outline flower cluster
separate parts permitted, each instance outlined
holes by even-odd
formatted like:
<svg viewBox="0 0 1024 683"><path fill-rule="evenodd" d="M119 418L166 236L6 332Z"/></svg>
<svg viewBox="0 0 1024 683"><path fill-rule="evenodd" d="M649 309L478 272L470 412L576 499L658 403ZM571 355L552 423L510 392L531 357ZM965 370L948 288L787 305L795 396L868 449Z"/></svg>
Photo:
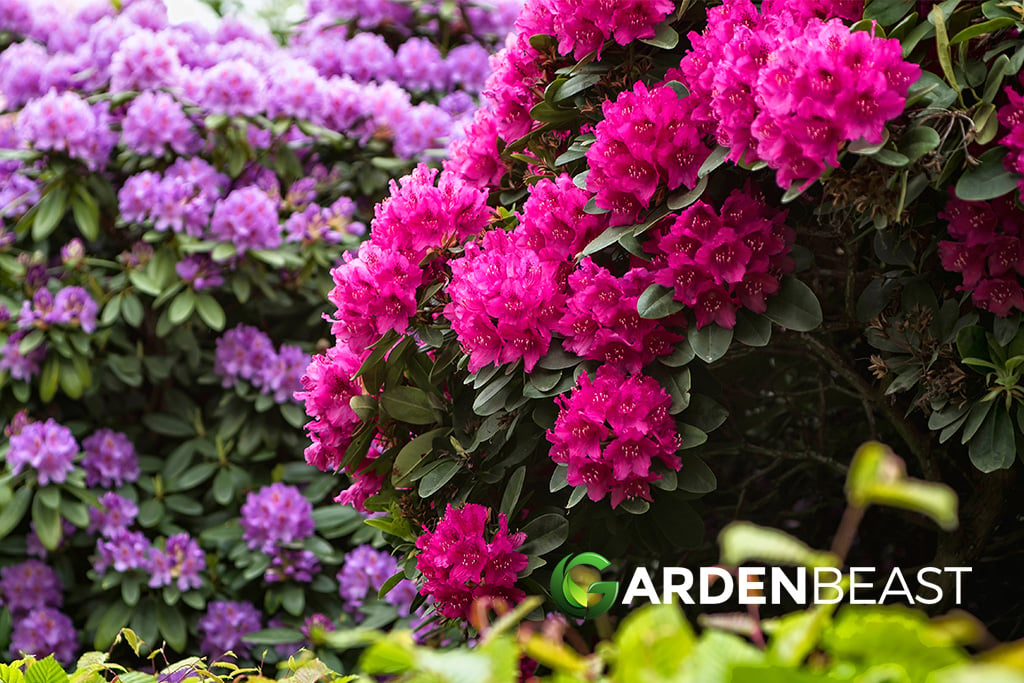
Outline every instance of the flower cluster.
<svg viewBox="0 0 1024 683"><path fill-rule="evenodd" d="M448 290L452 301L445 307L445 314L469 358L469 370L474 372L490 364L501 365L522 359L527 373L547 351L552 340L552 328L561 315L565 297L557 277L557 267L554 263L541 260L534 252L519 248L513 236L503 231L487 232L480 244L471 243L466 246L465 256L451 262L452 277Z"/></svg>
<svg viewBox="0 0 1024 683"><path fill-rule="evenodd" d="M1020 197L1024 197L1024 97L1010 86L1004 89L1009 101L998 110L998 121L1010 131L998 142L1009 150L1004 159L1004 165L1007 170L1021 176L1017 183Z"/></svg>
<svg viewBox="0 0 1024 683"><path fill-rule="evenodd" d="M51 483L63 483L74 468L74 461L81 450L70 429L50 418L43 422L33 422L23 427L20 432L11 436L6 460L13 474L18 474L28 465L35 470L37 480L40 486L45 486Z"/></svg>
<svg viewBox="0 0 1024 683"><path fill-rule="evenodd" d="M649 484L662 478L655 467L678 471L682 462L676 454L678 444L675 424L669 412L672 397L652 378L640 375L628 375L610 365L602 365L593 380L585 373L579 377L578 384L569 397L558 396L560 411L554 427L546 433L552 446L550 454L553 461L567 466L566 480L572 486L585 486L588 497L595 502L610 494L613 508L628 499L651 499Z"/></svg>
<svg viewBox="0 0 1024 683"><path fill-rule="evenodd" d="M794 181L809 184L829 166L838 166L837 154L844 143L863 139L870 143L881 142L886 122L902 113L909 87L920 76L920 67L903 60L900 41L878 38L866 32L851 32L841 19L820 20L818 14L845 16L851 9L840 3L806 11L803 5L794 13L781 3L763 7L760 15L749 0L730 0L721 6L708 11L708 26L702 34L691 33L692 50L681 61L679 76L695 102L694 120L714 132L718 142L730 148L728 159L750 163L762 160L778 171L776 179L780 187L788 188Z"/></svg>
<svg viewBox="0 0 1024 683"><path fill-rule="evenodd" d="M305 451L305 461L323 471L337 470L351 440L351 436L360 421L350 406L350 399L355 396L365 394L361 382L353 379L361 364L361 359L346 347L336 346L328 350L326 354L314 356L301 379L303 390L295 393L295 398L304 402L306 413L313 419L305 426L312 441Z"/></svg>
<svg viewBox="0 0 1024 683"><path fill-rule="evenodd" d="M526 9L517 22L517 27L527 36L539 34L552 35L558 39L558 51L564 55L572 54L575 59L582 59L586 54L597 51L599 58L602 45L612 37L620 45L626 45L636 39L649 38L655 36L655 26L677 8L672 0L623 0L613 3L606 3L599 0L586 0L574 2L563 0L538 0L527 4Z"/></svg>
<svg viewBox="0 0 1024 683"><path fill-rule="evenodd" d="M952 239L939 242L939 256L944 269L961 275L963 280L960 291L970 291L974 305L1003 318L1015 311L1024 310L1024 294L1021 287L1021 277L1024 273L1024 212L1019 209L1013 196L1007 195L989 202L971 202L952 197L938 217L948 222L947 230Z"/></svg>
<svg viewBox="0 0 1024 683"><path fill-rule="evenodd" d="M595 128L596 141L586 151L591 173L587 177L587 188L596 195L595 203L599 207L610 210L613 224L635 223L663 184L669 192L681 186L692 188L696 185L698 170L710 153L697 128L690 121L695 100L690 97L680 98L671 86L661 85L649 89L640 81L629 91L624 91L613 101L604 104L604 118Z"/></svg>
<svg viewBox="0 0 1024 683"><path fill-rule="evenodd" d="M40 288L34 294L31 302L27 300L23 302L17 322L18 327L25 329L33 327L46 327L55 324L81 328L85 333L92 334L96 328L96 316L98 312L98 305L84 288L76 286L62 287L55 295L48 290Z"/></svg>
<svg viewBox="0 0 1024 683"><path fill-rule="evenodd" d="M157 231L169 230L195 237L205 236L215 204L229 184L229 179L208 163L198 158L187 160L180 157L162 174L146 171L127 179L118 194L120 212L123 219L128 222L151 222Z"/></svg>
<svg viewBox="0 0 1024 683"><path fill-rule="evenodd" d="M699 329L713 322L722 327L733 328L736 310L742 307L759 314L766 310L768 296L778 291L781 275L792 271L795 265L788 255L795 232L784 224L786 214L768 207L763 200L736 189L724 202L719 215L711 206L700 200L685 210L662 232L654 246L656 254L650 265L656 283L674 289L674 298L694 310Z"/></svg>
<svg viewBox="0 0 1024 683"><path fill-rule="evenodd" d="M231 387L244 380L265 394L273 394L275 402L285 403L301 385L301 379L310 357L297 346L284 344L276 351L270 337L256 327L245 325L239 325L223 334L216 342L214 371L222 380L222 386Z"/></svg>
<svg viewBox="0 0 1024 683"><path fill-rule="evenodd" d="M134 446L125 434L108 429L100 429L82 441L85 454L82 463L86 473L86 484L91 487L99 485L105 488L118 487L126 483L135 481L139 475L139 464Z"/></svg>
<svg viewBox="0 0 1024 683"><path fill-rule="evenodd" d="M278 482L249 493L241 509L241 524L244 532L243 537L250 549L269 554L275 552L280 546L301 541L313 534L314 526L312 515L312 505L296 487Z"/></svg>
<svg viewBox="0 0 1024 683"><path fill-rule="evenodd" d="M122 140L125 146L138 154L160 157L167 153L168 148L181 155L186 155L196 152L200 141L192 123L184 113L180 104L168 93L147 91L139 95L128 107L122 123Z"/></svg>
<svg viewBox="0 0 1024 683"><path fill-rule="evenodd" d="M206 614L198 621L198 631L202 638L201 650L212 659L219 658L230 650L240 657L247 657L250 647L241 639L249 633L260 630L262 626L261 613L253 604L245 601L213 601L208 604Z"/></svg>
<svg viewBox="0 0 1024 683"><path fill-rule="evenodd" d="M355 258L350 257L331 272L336 285L328 299L339 308L333 318L332 333L343 343L360 353L388 330L404 332L416 308L415 291L422 281L423 273L420 263L429 251L450 246L485 228L489 216L484 193L473 189L447 171L441 173L436 187L437 170L420 165L409 175L391 184L391 195L376 208L369 241L363 244Z"/></svg>
<svg viewBox="0 0 1024 683"><path fill-rule="evenodd" d="M22 618L32 610L39 607L59 607L63 604L62 583L54 570L39 560L28 560L20 563L0 568L0 603L16 618Z"/></svg>
<svg viewBox="0 0 1024 683"><path fill-rule="evenodd" d="M151 575L148 586L156 588L173 584L182 592L201 587L203 582L199 573L206 568L206 558L198 543L186 533L178 533L167 538L164 549L156 548L151 550L148 570Z"/></svg>
<svg viewBox="0 0 1024 683"><path fill-rule="evenodd" d="M90 523L88 529L89 533L98 533L105 538L109 538L126 529L133 523L138 513L138 506L134 501L109 491L98 497L99 507L90 507L89 512Z"/></svg>
<svg viewBox="0 0 1024 683"><path fill-rule="evenodd" d="M369 545L361 545L346 553L344 565L337 575L340 597L344 600L346 608L358 616L357 609L362 605L369 595L376 595L386 581L398 571L397 560L385 551L375 549ZM387 602L397 607L401 616L408 616L412 601L416 593L415 585L407 579L402 579L384 596Z"/></svg>
<svg viewBox="0 0 1024 683"><path fill-rule="evenodd" d="M581 252L588 243L608 227L607 214L589 214L584 209L591 195L576 186L568 174L562 174L553 180L544 178L534 185L528 198L524 204L516 236L521 247L535 252L541 260L556 262L563 266L561 270Z"/></svg>
<svg viewBox="0 0 1024 683"><path fill-rule="evenodd" d="M569 278L569 294L566 314L559 320L555 329L565 336L564 348L585 359L598 360L622 369L629 373L637 373L645 365L658 357L671 353L674 344L683 338L667 330L660 322L641 318L636 310L639 297L651 282L651 274L644 268L633 268L621 279L586 258Z"/></svg>
<svg viewBox="0 0 1024 683"><path fill-rule="evenodd" d="M504 514L498 514L498 529L490 541L486 540L486 524L490 511L486 506L469 503L458 509L448 505L444 514L433 531L427 530L416 540L416 547L421 551L417 557L417 567L425 578L419 594L433 597L439 613L448 618L457 619L467 617L473 601L483 598L502 600L514 604L523 598L524 592L515 586L518 573L527 567L526 555L516 551L525 541L525 533L509 533L507 520Z"/></svg>
<svg viewBox="0 0 1024 683"><path fill-rule="evenodd" d="M218 202L215 207L210 228L210 235L217 240L234 244L239 254L243 254L250 249L273 249L280 246L282 238L281 224L279 224L277 203L258 187L248 186L231 192L225 199Z"/></svg>
<svg viewBox="0 0 1024 683"><path fill-rule="evenodd" d="M104 167L117 141L117 135L111 131L107 122L109 115L104 112L101 105L91 105L77 93L50 90L46 95L27 103L18 119L18 132L23 146L43 151L62 152L85 163L91 169L95 170Z"/></svg>
<svg viewBox="0 0 1024 683"><path fill-rule="evenodd" d="M67 665L74 661L75 656L79 649L77 633L70 618L53 607L37 607L22 618L15 621L12 631L9 651L12 657L20 658L22 653L35 655L42 658L51 654L59 661Z"/></svg>

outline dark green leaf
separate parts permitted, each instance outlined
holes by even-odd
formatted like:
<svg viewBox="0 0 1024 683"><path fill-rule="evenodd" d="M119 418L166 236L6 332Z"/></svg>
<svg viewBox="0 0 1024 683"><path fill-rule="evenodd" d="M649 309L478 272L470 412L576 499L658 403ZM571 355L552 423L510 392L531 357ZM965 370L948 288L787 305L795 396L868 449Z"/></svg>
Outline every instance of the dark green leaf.
<svg viewBox="0 0 1024 683"><path fill-rule="evenodd" d="M66 188L62 186L54 186L40 199L32 228L32 238L37 242L43 242L58 226L66 211L68 194Z"/></svg>
<svg viewBox="0 0 1024 683"><path fill-rule="evenodd" d="M187 638L186 625L184 618L178 610L158 600L157 605L157 620L159 631L171 648L180 652L184 650Z"/></svg>
<svg viewBox="0 0 1024 683"><path fill-rule="evenodd" d="M957 181L955 191L957 197L966 201L986 201L1007 194L1016 188L1019 176L1004 169L1003 160L1008 150L1002 147L998 147L987 151L979 157L979 164L968 169Z"/></svg>
<svg viewBox="0 0 1024 683"><path fill-rule="evenodd" d="M694 329L688 332L688 341L697 357L708 363L712 363L725 355L729 348L733 337L733 330L720 327L714 324L698 329Z"/></svg>
<svg viewBox="0 0 1024 683"><path fill-rule="evenodd" d="M658 24L655 28L655 35L650 38L641 38L640 42L665 50L672 50L679 44L679 34L670 24L671 19Z"/></svg>
<svg viewBox="0 0 1024 683"><path fill-rule="evenodd" d="M535 518L526 524L521 530L526 536L526 542L517 550L528 555L542 556L562 546L568 538L569 525L568 520L562 513L548 513Z"/></svg>
<svg viewBox="0 0 1024 683"><path fill-rule="evenodd" d="M37 494L32 504L32 520L38 537L43 546L49 550L55 550L60 543L63 533L59 509L46 506L43 502L43 498Z"/></svg>
<svg viewBox="0 0 1024 683"><path fill-rule="evenodd" d="M423 390L412 387L400 386L385 391L380 400L381 407L386 414L393 419L411 424L430 424L436 422L436 417L428 396Z"/></svg>
<svg viewBox="0 0 1024 683"><path fill-rule="evenodd" d="M427 472L420 481L418 491L420 498L426 498L432 495L445 486L462 468L462 462L457 460L450 459L446 459L441 461Z"/></svg>
<svg viewBox="0 0 1024 683"><path fill-rule="evenodd" d="M682 466L677 475L678 488L691 493L702 494L709 493L717 488L717 480L713 472L702 459L694 455L684 455L682 459Z"/></svg>
<svg viewBox="0 0 1024 683"><path fill-rule="evenodd" d="M23 518L33 497L31 488L27 487L22 487L17 490L9 501L0 510L0 539L5 538L13 529L17 527Z"/></svg>
<svg viewBox="0 0 1024 683"><path fill-rule="evenodd" d="M789 330L801 332L809 331L818 327L822 321L822 310L819 302L811 289L804 283L790 276L785 276L782 281L780 291L768 301L768 307L764 314L771 321Z"/></svg>
<svg viewBox="0 0 1024 683"><path fill-rule="evenodd" d="M511 519L516 508L522 489L526 473L526 467L522 465L515 470L510 478L503 494L499 508L499 512L504 514Z"/></svg>
<svg viewBox="0 0 1024 683"><path fill-rule="evenodd" d="M637 301L637 309L640 317L651 319L660 319L678 312L684 308L683 304L674 299L675 290L656 284L652 284L646 288Z"/></svg>
<svg viewBox="0 0 1024 683"><path fill-rule="evenodd" d="M211 295L203 293L199 295L195 302L195 306L200 318L209 327L215 331L220 331L224 329L226 318L224 310L216 300Z"/></svg>
<svg viewBox="0 0 1024 683"><path fill-rule="evenodd" d="M188 320L192 315L196 302L195 295L191 289L186 289L177 295L172 301L168 310L168 314L170 322L175 325L179 325Z"/></svg>

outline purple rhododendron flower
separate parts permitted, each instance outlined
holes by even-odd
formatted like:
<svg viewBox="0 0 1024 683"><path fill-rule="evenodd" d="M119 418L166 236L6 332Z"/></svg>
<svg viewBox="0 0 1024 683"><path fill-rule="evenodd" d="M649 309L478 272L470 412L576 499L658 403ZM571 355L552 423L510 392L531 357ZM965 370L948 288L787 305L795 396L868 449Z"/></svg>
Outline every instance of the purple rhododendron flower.
<svg viewBox="0 0 1024 683"><path fill-rule="evenodd" d="M82 441L85 454L82 464L86 472L86 482L89 487L101 486L105 488L119 487L125 483L134 482L139 476L138 460L134 446L125 434L108 429L100 429Z"/></svg>
<svg viewBox="0 0 1024 683"><path fill-rule="evenodd" d="M26 465L35 469L38 483L42 486L52 483L63 483L74 467L73 462L80 450L78 444L70 430L51 418L43 422L34 422L25 426L18 434L11 436L9 449L7 455L7 462L14 474L19 474Z"/></svg>
<svg viewBox="0 0 1024 683"><path fill-rule="evenodd" d="M243 537L250 549L272 554L279 545L300 541L312 535L314 531L314 522L312 516L312 504L304 497L296 487L277 482L259 490L250 492L241 509L241 524L244 531Z"/></svg>
<svg viewBox="0 0 1024 683"><path fill-rule="evenodd" d="M213 659L218 658L227 652L232 651L241 658L249 654L249 647L241 638L247 634L261 629L261 612L249 602L221 601L213 601L208 604L206 614L198 620L198 631L202 638L201 651Z"/></svg>

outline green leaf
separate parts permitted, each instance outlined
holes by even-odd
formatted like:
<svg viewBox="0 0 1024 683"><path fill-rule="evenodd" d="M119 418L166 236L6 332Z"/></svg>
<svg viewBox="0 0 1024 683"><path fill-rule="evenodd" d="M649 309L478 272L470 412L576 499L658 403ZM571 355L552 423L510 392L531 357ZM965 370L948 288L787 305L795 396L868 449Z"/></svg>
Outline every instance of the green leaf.
<svg viewBox="0 0 1024 683"><path fill-rule="evenodd" d="M37 495L32 504L32 520L38 537L43 546L49 550L55 550L60 543L63 535L60 513L58 509L46 506L43 502L43 497Z"/></svg>
<svg viewBox="0 0 1024 683"><path fill-rule="evenodd" d="M548 513L537 517L526 524L521 530L526 536L526 542L517 550L528 555L542 556L562 546L568 538L569 526L568 519L562 513Z"/></svg>
<svg viewBox="0 0 1024 683"><path fill-rule="evenodd" d="M24 336L19 343L18 352L21 356L26 356L42 345L46 338L44 332L38 329L32 329L29 333Z"/></svg>
<svg viewBox="0 0 1024 683"><path fill-rule="evenodd" d="M39 383L39 392L40 400L44 403L48 403L54 398L59 384L60 376L60 360L57 356L51 355L46 359L41 372Z"/></svg>
<svg viewBox="0 0 1024 683"><path fill-rule="evenodd" d="M447 436L452 429L446 427L429 431L416 437L400 449L394 461L392 473L392 484L397 487L402 486L415 467L422 462L422 456L431 451L435 440Z"/></svg>
<svg viewBox="0 0 1024 683"><path fill-rule="evenodd" d="M667 200L667 205L669 210L674 211L688 207L697 201L703 194L707 187L708 181L707 175L700 177L694 188L676 193L669 196Z"/></svg>
<svg viewBox="0 0 1024 683"><path fill-rule="evenodd" d="M378 599L382 599L405 578L405 574L404 570L399 570L387 579L378 591Z"/></svg>
<svg viewBox="0 0 1024 683"><path fill-rule="evenodd" d="M728 350L733 338L733 330L724 328L713 324L699 329L694 329L689 332L687 337L690 345L697 356L707 363L712 363L724 356Z"/></svg>
<svg viewBox="0 0 1024 683"><path fill-rule="evenodd" d="M754 313L746 309L739 309L736 313L736 324L733 330L735 340L749 347L763 347L769 343L772 331L771 321L763 315Z"/></svg>
<svg viewBox="0 0 1024 683"><path fill-rule="evenodd" d="M244 636L242 640L247 643L259 645L295 644L305 642L305 637L300 631L286 628L270 628L253 632Z"/></svg>
<svg viewBox="0 0 1024 683"><path fill-rule="evenodd" d="M10 499L0 510L0 539L4 538L15 528L19 525L24 516L33 497L31 488L27 487L23 487L18 489Z"/></svg>
<svg viewBox="0 0 1024 683"><path fill-rule="evenodd" d="M951 46L967 41L973 38L998 31L1013 26L1017 23L1014 19L1006 17L1000 17L984 22L971 25L958 32L949 42Z"/></svg>
<svg viewBox="0 0 1024 683"><path fill-rule="evenodd" d="M437 421L428 395L422 390L414 387L400 386L385 391L380 398L380 406L386 414L393 419L411 424L431 424Z"/></svg>
<svg viewBox="0 0 1024 683"><path fill-rule="evenodd" d="M129 293L122 296L120 309L126 323L131 326L137 328L142 324L144 318L145 312L141 302L136 295Z"/></svg>
<svg viewBox="0 0 1024 683"><path fill-rule="evenodd" d="M427 498L441 489L462 469L463 465L461 461L448 458L440 461L427 472L420 480L418 489L418 493L421 498Z"/></svg>
<svg viewBox="0 0 1024 683"><path fill-rule="evenodd" d="M723 164L729 153L730 148L719 145L708 157L702 164L698 171L698 177L706 176Z"/></svg>
<svg viewBox="0 0 1024 683"><path fill-rule="evenodd" d="M77 400L83 395L85 387L84 381L84 377L79 373L74 364L70 363L65 360L61 362L60 376L59 380L61 388L68 397ZM88 365L84 367L88 372Z"/></svg>
<svg viewBox="0 0 1024 683"><path fill-rule="evenodd" d="M968 169L958 180L955 189L956 197L966 201L985 201L999 197L1013 191L1016 187L1019 176L1006 170L1003 165L1003 160L1008 150L1002 147L997 147L981 154L979 158L979 164Z"/></svg>
<svg viewBox="0 0 1024 683"><path fill-rule="evenodd" d="M634 226L627 226L611 227L606 229L598 236L585 246L580 256L587 256L596 253L613 244L617 243L622 236L632 231Z"/></svg>
<svg viewBox="0 0 1024 683"><path fill-rule="evenodd" d="M928 17L930 22L935 26L936 38L936 51L943 74L949 85L959 94L961 89L953 69L949 39L946 26L945 15L941 6L936 5Z"/></svg>
<svg viewBox="0 0 1024 683"><path fill-rule="evenodd" d="M596 73L579 73L561 84L561 85L554 94L553 98L555 102L563 102L588 89L602 80L604 74Z"/></svg>
<svg viewBox="0 0 1024 683"><path fill-rule="evenodd" d="M195 431L193 427L181 418L167 413L147 413L142 415L141 420L146 427L155 433L163 436L180 437L190 437L195 435Z"/></svg>
<svg viewBox="0 0 1024 683"><path fill-rule="evenodd" d="M969 454L972 464L981 471L987 473L1010 467L1016 459L1015 437L1012 421L1008 413L1000 406L988 412L974 437L969 442Z"/></svg>
<svg viewBox="0 0 1024 683"><path fill-rule="evenodd" d="M526 474L526 469L525 465L521 465L512 474L504 491L499 508L499 512L505 514L508 519L512 518L521 493Z"/></svg>
<svg viewBox="0 0 1024 683"><path fill-rule="evenodd" d="M133 612L133 608L119 601L114 601L109 604L99 622L93 641L94 648L98 650L105 650L109 648L120 631L129 621Z"/></svg>
<svg viewBox="0 0 1024 683"><path fill-rule="evenodd" d="M723 564L731 566L740 566L752 560L763 563L774 565L804 566L809 568L835 566L837 559L832 553L814 550L801 541L781 531L747 522L734 522L725 527L719 536L720 560Z"/></svg>
<svg viewBox="0 0 1024 683"><path fill-rule="evenodd" d="M883 444L876 442L867 442L856 451L850 466L845 487L847 497L850 504L862 507L875 504L912 510L928 516L947 532L958 527L957 510L957 497L951 488L943 484L916 480L906 477L905 463Z"/></svg>
<svg viewBox="0 0 1024 683"><path fill-rule="evenodd" d="M773 322L786 329L799 332L806 332L817 328L821 323L823 318L821 306L812 290L804 283L790 276L785 276L782 280L781 287L778 293L769 300L764 316Z"/></svg>
<svg viewBox="0 0 1024 683"><path fill-rule="evenodd" d="M685 307L682 303L674 300L674 290L657 284L652 284L644 290L637 301L637 309L640 317L650 319L660 319L676 313Z"/></svg>
<svg viewBox="0 0 1024 683"><path fill-rule="evenodd" d="M168 314L170 322L175 325L180 325L191 318L196 302L195 295L191 289L186 289L177 295L171 303L168 310Z"/></svg>
<svg viewBox="0 0 1024 683"><path fill-rule="evenodd" d="M237 250L234 244L228 243L219 243L211 250L211 259L217 262L225 261L237 255Z"/></svg>
<svg viewBox="0 0 1024 683"><path fill-rule="evenodd" d="M690 493L705 494L714 491L717 487L717 479L713 472L703 460L695 455L683 455L681 468L677 474L677 488Z"/></svg>
<svg viewBox="0 0 1024 683"><path fill-rule="evenodd" d="M671 18L658 24L655 28L655 36L648 38L641 38L640 42L665 50L672 50L679 44L679 34L670 24Z"/></svg>
<svg viewBox="0 0 1024 683"><path fill-rule="evenodd" d="M203 293L199 295L196 301L195 306L201 320L214 331L220 331L224 329L226 318L224 310L216 300L211 295Z"/></svg>
<svg viewBox="0 0 1024 683"><path fill-rule="evenodd" d="M69 679L67 674L51 654L43 659L38 660L26 668L25 673L25 683L66 683ZM44 654L39 651L39 655Z"/></svg>
<svg viewBox="0 0 1024 683"><path fill-rule="evenodd" d="M187 639L186 623L184 618L176 608L168 605L162 600L157 600L157 621L159 630L161 634L171 648L180 652L184 650Z"/></svg>
<svg viewBox="0 0 1024 683"><path fill-rule="evenodd" d="M39 201L32 227L32 238L37 242L44 242L58 226L66 211L68 194L66 189L62 186L52 186Z"/></svg>
<svg viewBox="0 0 1024 683"><path fill-rule="evenodd" d="M99 236L99 208L96 201L83 185L77 185L72 200L71 206L74 219L82 236L88 241L95 241Z"/></svg>

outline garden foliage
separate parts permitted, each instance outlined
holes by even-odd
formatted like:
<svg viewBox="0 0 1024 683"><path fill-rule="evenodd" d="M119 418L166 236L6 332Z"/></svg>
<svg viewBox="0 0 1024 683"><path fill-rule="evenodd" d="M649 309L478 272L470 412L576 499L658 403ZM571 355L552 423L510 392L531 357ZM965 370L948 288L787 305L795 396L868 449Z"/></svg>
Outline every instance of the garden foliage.
<svg viewBox="0 0 1024 683"><path fill-rule="evenodd" d="M487 57L503 39L518 8L382 3L373 16L340 3L310 2L308 17L279 44L267 32L227 18L215 26L169 25L163 2L98 0L70 13L59 3L0 1L0 216L0 408L5 425L0 458L0 645L1 656L51 652L68 664L84 647L107 648L123 626L175 652L249 653L240 635L270 627L288 627L301 645L312 623L321 629L359 621L374 627L408 616L415 587L403 583L383 601L375 593L397 568L374 530L362 525L359 513L331 502L332 479L301 463L305 415L293 395L321 336L331 269L358 243L391 175L408 171L419 160L439 157L468 121L487 71Z"/></svg>
<svg viewBox="0 0 1024 683"><path fill-rule="evenodd" d="M303 380L309 435L306 462L352 479L340 500L383 515L368 522L386 533L403 559L404 573L445 617L467 617L481 597L512 602L545 589L544 566L570 551L591 550L628 562L658 564L703 541L700 497L716 489L723 470L743 482L737 510L753 480L783 515L791 506L819 504L816 492L780 488L742 464L711 455L769 455L772 470L789 459L847 469L834 455L868 432L897 438L914 457L913 468L930 480L948 477L968 492L969 532L939 538L941 558L969 565L998 521L1011 477L981 475L1013 465L1023 433L1021 242L1021 65L1024 55L1019 7L993 2L909 3L896 0L702 3L641 0L613 3L529 0L494 65L480 109L440 173L423 166L391 186L357 255L333 271L332 347L316 358Z"/></svg>

